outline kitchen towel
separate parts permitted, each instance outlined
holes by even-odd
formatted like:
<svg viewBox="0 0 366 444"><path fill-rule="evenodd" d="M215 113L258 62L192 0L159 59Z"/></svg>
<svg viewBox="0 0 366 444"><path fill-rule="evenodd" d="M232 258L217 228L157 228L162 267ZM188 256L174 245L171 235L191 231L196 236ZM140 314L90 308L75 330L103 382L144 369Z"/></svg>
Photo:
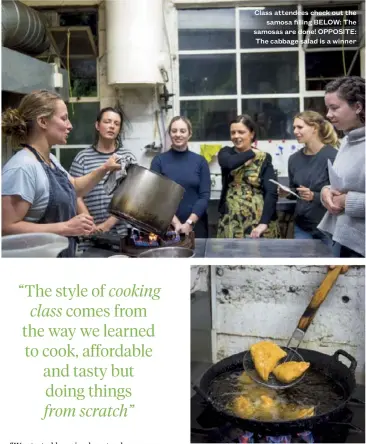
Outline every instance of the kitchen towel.
<svg viewBox="0 0 366 444"><path fill-rule="evenodd" d="M128 155L126 156L119 156L118 154L116 161L121 164L121 169L113 172L109 173L103 185L105 191L108 196L113 193L127 175L127 171L130 165L137 164L137 161L133 157Z"/></svg>
<svg viewBox="0 0 366 444"><path fill-rule="evenodd" d="M200 154L207 160L208 164L212 159L218 153L222 146L223 145L213 144L201 144L200 147Z"/></svg>

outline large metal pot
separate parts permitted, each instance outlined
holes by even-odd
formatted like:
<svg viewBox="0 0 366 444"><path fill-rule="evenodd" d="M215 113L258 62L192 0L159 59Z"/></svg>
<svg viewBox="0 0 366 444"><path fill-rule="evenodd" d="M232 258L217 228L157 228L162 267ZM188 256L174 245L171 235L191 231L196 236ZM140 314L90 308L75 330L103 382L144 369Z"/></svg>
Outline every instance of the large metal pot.
<svg viewBox="0 0 366 444"><path fill-rule="evenodd" d="M138 227L143 230L161 235L166 232L177 209L185 191L183 187L171 180L163 176L138 165L133 165L128 168L127 175L115 192L112 198L109 208L109 212L119 218L126 219L133 225Z"/></svg>

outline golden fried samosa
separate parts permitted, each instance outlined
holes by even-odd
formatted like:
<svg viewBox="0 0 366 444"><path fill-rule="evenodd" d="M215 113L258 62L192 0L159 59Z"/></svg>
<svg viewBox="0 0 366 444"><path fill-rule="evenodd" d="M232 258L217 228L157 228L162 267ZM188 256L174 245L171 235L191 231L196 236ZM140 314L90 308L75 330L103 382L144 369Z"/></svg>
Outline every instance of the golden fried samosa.
<svg viewBox="0 0 366 444"><path fill-rule="evenodd" d="M247 384L254 384L255 382L250 376L245 373L247 372L243 372L238 378L240 383Z"/></svg>
<svg viewBox="0 0 366 444"><path fill-rule="evenodd" d="M294 420L306 418L314 416L315 412L315 408L314 407L310 407L300 408L298 406L288 405L283 408L282 413L282 418L280 419L287 420Z"/></svg>
<svg viewBox="0 0 366 444"><path fill-rule="evenodd" d="M284 383L290 383L298 378L309 368L310 364L309 362L304 362L288 361L277 366L273 371L273 373L278 380Z"/></svg>
<svg viewBox="0 0 366 444"><path fill-rule="evenodd" d="M248 419L252 417L255 411L255 408L253 404L249 399L244 396L239 396L234 399L233 404L233 411L240 417Z"/></svg>
<svg viewBox="0 0 366 444"><path fill-rule="evenodd" d="M250 351L254 364L256 370L262 379L267 382L269 375L277 365L280 360L288 354L275 343L268 341L262 341L254 344L250 347Z"/></svg>
<svg viewBox="0 0 366 444"><path fill-rule="evenodd" d="M263 396L260 396L260 402L254 404L257 406L254 417L257 419L266 421L270 421L274 419L278 418L279 413L278 404L275 400L265 395L261 395Z"/></svg>

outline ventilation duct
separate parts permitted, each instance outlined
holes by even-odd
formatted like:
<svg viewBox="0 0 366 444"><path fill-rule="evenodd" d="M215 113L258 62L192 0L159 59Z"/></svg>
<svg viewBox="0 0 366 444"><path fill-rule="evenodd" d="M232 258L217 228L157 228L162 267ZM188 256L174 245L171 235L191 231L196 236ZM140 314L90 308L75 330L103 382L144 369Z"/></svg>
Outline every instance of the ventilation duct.
<svg viewBox="0 0 366 444"><path fill-rule="evenodd" d="M16 0L2 0L2 46L31 55L39 55L46 51L50 46L45 25L42 20L41 15L35 10Z"/></svg>

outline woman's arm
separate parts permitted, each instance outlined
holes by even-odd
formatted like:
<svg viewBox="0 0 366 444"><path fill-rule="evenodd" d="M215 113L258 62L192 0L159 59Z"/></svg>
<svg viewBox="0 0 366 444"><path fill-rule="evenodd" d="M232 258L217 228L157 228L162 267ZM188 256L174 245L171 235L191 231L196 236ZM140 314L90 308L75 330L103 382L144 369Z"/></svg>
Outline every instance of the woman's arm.
<svg viewBox="0 0 366 444"><path fill-rule="evenodd" d="M271 220L276 212L276 206L278 198L277 187L274 183L270 182L269 179L275 180L275 174L272 162L271 156L267 153L266 159L263 167L261 176L263 187L264 202L262 215L260 220L260 224L264 224L268 225Z"/></svg>
<svg viewBox="0 0 366 444"><path fill-rule="evenodd" d="M353 191L349 191L346 195L345 202L345 213L352 217L365 218L365 193L357 192Z"/></svg>
<svg viewBox="0 0 366 444"><path fill-rule="evenodd" d="M9 235L27 233L52 233L64 236L73 236L90 234L94 227L94 225L92 217L88 215L79 215L65 222L52 223L46 224L41 224L23 221L30 208L31 204L17 195L13 195L9 196L2 196L2 235Z"/></svg>
<svg viewBox="0 0 366 444"><path fill-rule="evenodd" d="M74 178L70 176L70 180L74 187L78 197L82 197L86 195L102 180L106 173L117 170L121 168L121 164L116 161L118 156L112 155L105 163L90 173L81 177Z"/></svg>
<svg viewBox="0 0 366 444"><path fill-rule="evenodd" d="M88 209L82 197L78 197L77 200L77 214L90 214Z"/></svg>
<svg viewBox="0 0 366 444"><path fill-rule="evenodd" d="M192 221L197 222L193 219L197 218L197 221L207 210L208 206L210 197L211 189L211 179L209 167L207 162L203 157L202 159L200 173L199 198L194 204L192 208L192 213L189 218L193 217Z"/></svg>
<svg viewBox="0 0 366 444"><path fill-rule="evenodd" d="M294 175L292 163L293 159L292 154L289 158L288 163L288 170L289 184L289 188L294 191L295 189L296 191L296 187L294 183ZM296 196L295 196L290 193L289 192L286 196L287 199L291 200L295 200L297 199Z"/></svg>
<svg viewBox="0 0 366 444"><path fill-rule="evenodd" d="M156 155L153 159L151 163L150 170L155 172L159 174L162 174L162 169L160 156L158 155Z"/></svg>
<svg viewBox="0 0 366 444"><path fill-rule="evenodd" d="M228 147L224 147L219 151L218 156L218 161L221 168L230 171L235 169L239 167L245 163L249 160L253 159L255 157L255 153L251 149L245 152L238 153L232 148Z"/></svg>

